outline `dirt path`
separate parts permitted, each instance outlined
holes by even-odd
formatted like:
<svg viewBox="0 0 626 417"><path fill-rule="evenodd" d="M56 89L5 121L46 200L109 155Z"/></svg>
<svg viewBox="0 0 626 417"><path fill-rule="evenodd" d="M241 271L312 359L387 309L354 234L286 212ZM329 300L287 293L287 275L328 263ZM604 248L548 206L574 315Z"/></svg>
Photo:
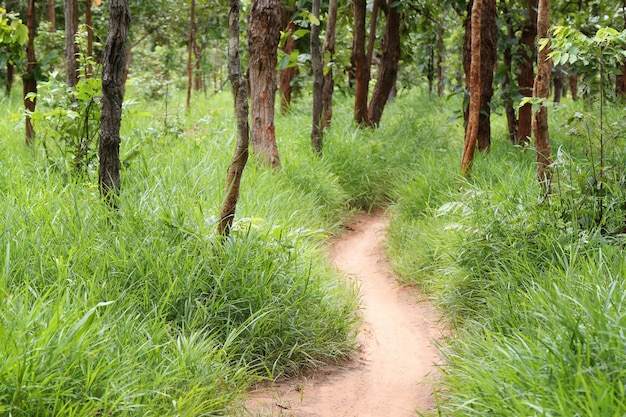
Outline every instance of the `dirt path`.
<svg viewBox="0 0 626 417"><path fill-rule="evenodd" d="M442 334L433 308L427 302L416 302L416 290L398 285L384 257L384 251L381 245L387 223L386 218L375 215L360 215L347 233L333 244L331 254L334 264L350 278L356 280L360 288L363 321L359 339L360 346L353 359L339 367L327 367L313 377L287 381L252 393L247 404L251 416L276 417L415 417L415 411L433 410L434 404L432 380L436 375L437 352L431 341Z"/></svg>

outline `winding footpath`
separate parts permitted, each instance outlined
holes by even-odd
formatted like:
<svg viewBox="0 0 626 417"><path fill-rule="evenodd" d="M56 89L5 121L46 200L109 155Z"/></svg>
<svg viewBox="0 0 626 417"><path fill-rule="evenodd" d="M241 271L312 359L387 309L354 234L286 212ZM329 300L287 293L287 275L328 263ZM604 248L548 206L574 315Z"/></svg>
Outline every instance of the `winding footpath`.
<svg viewBox="0 0 626 417"><path fill-rule="evenodd" d="M417 301L416 289L398 285L385 258L382 243L388 219L378 215L360 215L347 233L333 244L331 254L334 263L349 279L354 280L360 289L362 327L359 336L359 348L350 360L340 366L328 366L309 378L292 379L251 393L247 405L250 417L416 417L416 411L424 412L435 408L432 382L437 376L438 355L433 341L439 339L442 333L439 317L429 302Z"/></svg>

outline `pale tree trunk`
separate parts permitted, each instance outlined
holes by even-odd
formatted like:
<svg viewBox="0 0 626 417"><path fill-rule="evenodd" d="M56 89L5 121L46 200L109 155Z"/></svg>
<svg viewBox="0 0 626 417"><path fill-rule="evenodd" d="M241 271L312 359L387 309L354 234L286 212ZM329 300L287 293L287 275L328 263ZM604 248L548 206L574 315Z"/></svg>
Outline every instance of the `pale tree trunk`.
<svg viewBox="0 0 626 417"><path fill-rule="evenodd" d="M75 41L75 36L78 31L78 0L64 0L65 10L65 34L66 38L65 47L66 75L66 82L69 87L76 87L78 80L78 62L77 57L78 47Z"/></svg>
<svg viewBox="0 0 626 417"><path fill-rule="evenodd" d="M319 43L320 29L319 25L311 24L310 40L311 58L314 76L313 91L313 101L312 122L311 141L313 149L318 154L322 152L323 140L323 135L321 123L323 107L322 98L324 77L323 72L323 65ZM320 14L320 7L321 0L313 0L312 5L312 15L319 20Z"/></svg>
<svg viewBox="0 0 626 417"><path fill-rule="evenodd" d="M387 9L387 19L385 27L385 33L382 42L382 56L378 78L373 92L368 111L368 123L373 126L378 126L380 122L384 108L395 83L397 78L398 66L401 50L400 41L400 21L401 17L397 7L392 6L396 0L388 0Z"/></svg>
<svg viewBox="0 0 626 417"><path fill-rule="evenodd" d="M336 27L337 13L338 5L336 0L329 0L328 17L326 28L326 33L322 51L322 56L325 60L327 56L330 62L325 62L325 72L324 76L322 100L323 104L323 120L322 124L323 128L329 127L332 119L332 100L334 88L333 67L333 63L335 51Z"/></svg>
<svg viewBox="0 0 626 417"><path fill-rule="evenodd" d="M481 72L481 56L480 52L481 38L481 27L483 0L474 0L471 12L471 59L469 75L470 98L468 116L468 122L465 135L463 152L462 156L461 171L462 175L469 176L474 157L475 150L478 137L478 132L480 112Z"/></svg>
<svg viewBox="0 0 626 417"><path fill-rule="evenodd" d="M550 80L552 65L552 59L548 56L551 52L549 26L550 28L550 0L539 0L537 27L537 35L539 39L548 39L548 43L544 47L539 50L538 59L538 69L534 84L533 97L547 100L550 92ZM535 142L538 176L538 180L540 185L547 195L550 193L550 186L552 175L550 166L552 162L548 123L548 109L545 104L541 104L538 110L534 111L532 126Z"/></svg>
<svg viewBox="0 0 626 417"><path fill-rule="evenodd" d="M193 73L192 56L194 51L195 41L196 36L195 33L196 32L195 25L195 0L191 0L190 11L190 18L189 35L187 53L188 53L187 62L187 74L188 80L187 85L186 108L188 112L190 110L191 94L193 82Z"/></svg>
<svg viewBox="0 0 626 417"><path fill-rule="evenodd" d="M28 42L27 46L26 63L26 70L22 77L23 83L23 88L24 104L27 111L34 112L36 105L36 97L30 98L25 97L30 93L37 93L37 83L35 74L37 65L35 53L35 47L34 43L35 35L35 0L28 0L27 13ZM25 120L25 126L26 144L30 145L34 139L35 134L30 116L27 113Z"/></svg>
<svg viewBox="0 0 626 417"><path fill-rule="evenodd" d="M252 150L257 155L270 167L276 168L280 167L280 162L276 140L274 120L274 112L276 85L276 75L277 49L280 38L281 20L281 0L253 0L251 5L248 32L249 55L250 93L252 105L252 117L251 138Z"/></svg>
<svg viewBox="0 0 626 417"><path fill-rule="evenodd" d="M233 90L235 111L237 122L237 139L235 152L227 173L226 189L217 230L219 235L227 236L230 232L234 218L240 192L241 179L248 158L249 140L248 107L248 101L246 85L241 69L239 51L239 28L240 0L229 0L229 32L228 69L229 77Z"/></svg>
<svg viewBox="0 0 626 417"><path fill-rule="evenodd" d="M365 31L366 21L366 12L367 0L353 0L354 8L354 16L353 49L352 54L354 65L356 71L355 88L355 97L354 118L357 123L367 125L368 123L368 89L370 78L370 67L368 66L365 48L366 30Z"/></svg>
<svg viewBox="0 0 626 417"><path fill-rule="evenodd" d="M124 93L124 78L128 46L128 30L130 22L130 11L128 0L109 0L109 28L102 62L103 68L102 72L101 127L99 142L99 166L98 175L99 187L101 195L113 208L117 208L117 198L120 192L120 160L119 156L120 140L120 131Z"/></svg>
<svg viewBox="0 0 626 417"><path fill-rule="evenodd" d="M523 24L521 36L520 40L522 55L519 66L520 70L518 78L519 93L525 97L531 97L533 92L534 72L534 64L536 60L536 52L535 41L537 34L537 5L538 0L527 0L527 10L530 18ZM517 144L528 145L531 132L532 104L528 103L519 109L518 116L518 129Z"/></svg>

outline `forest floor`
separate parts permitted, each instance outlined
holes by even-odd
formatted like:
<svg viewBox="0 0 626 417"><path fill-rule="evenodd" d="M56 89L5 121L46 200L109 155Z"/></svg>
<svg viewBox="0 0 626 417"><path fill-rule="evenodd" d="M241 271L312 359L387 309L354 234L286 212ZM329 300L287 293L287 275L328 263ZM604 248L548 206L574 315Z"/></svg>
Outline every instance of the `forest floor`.
<svg viewBox="0 0 626 417"><path fill-rule="evenodd" d="M386 260L382 243L388 219L379 213L370 215L359 215L344 234L332 244L330 255L335 266L358 286L360 293L362 323L358 338L358 349L349 360L336 366L326 366L310 376L287 380L252 391L246 404L250 416L283 417L414 417L416 412L434 411L436 405L432 386L437 377L437 364L439 360L435 343L445 331L440 318L431 304L414 288L399 285Z"/></svg>

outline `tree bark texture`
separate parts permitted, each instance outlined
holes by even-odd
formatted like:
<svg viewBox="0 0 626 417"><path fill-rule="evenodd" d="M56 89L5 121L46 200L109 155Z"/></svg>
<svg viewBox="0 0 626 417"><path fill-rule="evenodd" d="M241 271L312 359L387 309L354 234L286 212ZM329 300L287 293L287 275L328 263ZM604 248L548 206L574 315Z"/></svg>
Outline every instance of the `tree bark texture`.
<svg viewBox="0 0 626 417"><path fill-rule="evenodd" d="M511 45L513 45L516 38L510 11L507 4L505 3L503 13L506 19L507 33L507 40L504 47L503 58L505 69L505 78L503 88L505 97L504 102L505 111L507 119L507 127L509 138L512 144L516 145L518 141L517 128L517 119L515 109L513 105L514 100L512 96L513 57L513 53Z"/></svg>
<svg viewBox="0 0 626 417"><path fill-rule="evenodd" d="M56 23L55 2L55 0L48 0L48 19L50 23L51 27L50 28L50 32L55 32L56 28L55 29Z"/></svg>
<svg viewBox="0 0 626 417"><path fill-rule="evenodd" d="M77 58L78 46L75 41L75 36L78 31L78 0L64 0L65 10L65 34L66 38L65 49L66 73L66 82L69 87L76 87L78 80L78 69L79 67Z"/></svg>
<svg viewBox="0 0 626 417"><path fill-rule="evenodd" d="M367 125L368 123L368 90L370 78L370 68L367 64L367 58L365 49L366 31L366 12L367 0L353 0L354 10L354 16L353 49L352 54L354 65L356 71L355 86L355 97L354 118L357 123Z"/></svg>
<svg viewBox="0 0 626 417"><path fill-rule="evenodd" d="M109 29L102 61L103 68L102 73L102 92L101 129L99 141L99 163L98 178L101 195L113 208L117 208L117 198L120 192L120 161L119 157L120 137L120 130L122 114L122 104L124 96L124 79L128 45L128 30L130 22L130 11L128 0L110 0L109 7Z"/></svg>
<svg viewBox="0 0 626 417"><path fill-rule="evenodd" d="M480 46L481 62L481 89L480 96L481 100L478 133L478 150L485 151L489 149L491 144L491 129L490 125L491 99L493 95L493 79L496 61L497 51L497 47L496 0L483 0L483 7L481 25L481 42Z"/></svg>
<svg viewBox="0 0 626 417"><path fill-rule="evenodd" d="M330 62L325 62L326 73L324 75L323 92L322 96L323 108L323 120L322 124L323 128L329 127L332 119L332 99L334 90L333 63L335 52L336 26L338 4L338 0L329 0L328 16L327 21L325 38L322 50L322 55L323 59L329 58Z"/></svg>
<svg viewBox="0 0 626 417"><path fill-rule="evenodd" d="M195 13L195 0L191 0L190 9L190 20L189 33L187 53L188 53L187 62L187 74L188 80L187 85L186 108L188 110L190 110L191 100L191 94L193 82L193 64L192 57L194 52L196 40Z"/></svg>
<svg viewBox="0 0 626 417"><path fill-rule="evenodd" d="M26 70L22 77L23 83L23 88L24 104L27 111L31 112L35 111L36 103L36 97L32 98L25 98L30 93L37 93L37 83L35 74L37 65L34 40L35 40L35 0L28 0L27 13L27 18L28 38L26 60ZM27 145L31 144L34 138L34 130L30 116L27 114L25 118L25 140Z"/></svg>
<svg viewBox="0 0 626 417"><path fill-rule="evenodd" d="M310 40L311 58L314 78L313 87L313 103L312 120L311 141L313 149L318 154L322 152L323 141L322 122L322 117L323 105L322 100L324 76L323 73L323 64L322 60L319 40L320 34L320 29L319 25L311 24ZM320 14L321 0L312 0L312 15L319 20Z"/></svg>
<svg viewBox="0 0 626 417"><path fill-rule="evenodd" d="M248 101L246 84L241 70L239 48L239 32L240 0L229 0L229 33L228 66L229 79L233 89L237 127L237 139L235 152L227 173L226 189L217 230L220 235L227 236L230 232L234 218L240 192L241 179L248 158L249 140Z"/></svg>
<svg viewBox="0 0 626 417"><path fill-rule="evenodd" d="M533 92L534 74L534 64L536 60L536 53L535 40L537 36L537 10L538 0L527 0L527 5L528 19L523 23L520 41L521 50L520 69L518 79L519 93L525 97L531 97ZM529 102L519 109L518 116L518 130L517 143L523 145L528 145L531 132L532 105Z"/></svg>
<svg viewBox="0 0 626 417"><path fill-rule="evenodd" d="M466 128L461 166L461 173L465 176L469 175L473 161L478 135L478 130L480 111L481 71L481 56L480 52L481 37L481 31L483 0L474 0L471 11L471 50L477 52L471 54L471 61L469 75L470 101L469 104L468 123Z"/></svg>
<svg viewBox="0 0 626 417"><path fill-rule="evenodd" d="M576 101L578 98L578 75L576 74L570 74L568 78L569 84L570 89L572 97L572 100Z"/></svg>
<svg viewBox="0 0 626 417"><path fill-rule="evenodd" d="M387 19L385 27L385 33L382 42L382 56L378 78L372 95L368 111L368 121L370 125L378 126L382 116L384 108L397 78L399 60L401 51L400 38L400 24L401 16L397 7L391 5L396 2L394 0L388 0L387 15Z"/></svg>
<svg viewBox="0 0 626 417"><path fill-rule="evenodd" d="M292 81L297 74L298 68L296 67L290 67L280 70L279 77L280 105L281 113L286 114L290 108L292 97ZM296 26L293 21L289 20L287 27L288 36L282 51L287 55L289 55L295 50L296 42L292 36L296 30Z"/></svg>
<svg viewBox="0 0 626 417"><path fill-rule="evenodd" d="M533 95L536 98L548 99L550 91L550 79L552 67L552 59L548 56L551 50L549 41L550 37L549 29L550 23L550 0L539 0L537 27L537 35L539 39L548 39L548 44L543 48L539 50L538 59L538 69L534 84ZM551 167L552 160L548 124L548 108L543 104L534 112L532 126L535 142L538 176L538 180L541 187L549 195L552 176Z"/></svg>
<svg viewBox="0 0 626 417"><path fill-rule="evenodd" d="M275 133L274 116L274 111L276 84L276 75L277 49L280 38L281 20L281 0L253 0L251 5L248 32L249 54L250 93L252 104L252 117L251 140L253 152L257 155L270 167L278 168L280 163Z"/></svg>

